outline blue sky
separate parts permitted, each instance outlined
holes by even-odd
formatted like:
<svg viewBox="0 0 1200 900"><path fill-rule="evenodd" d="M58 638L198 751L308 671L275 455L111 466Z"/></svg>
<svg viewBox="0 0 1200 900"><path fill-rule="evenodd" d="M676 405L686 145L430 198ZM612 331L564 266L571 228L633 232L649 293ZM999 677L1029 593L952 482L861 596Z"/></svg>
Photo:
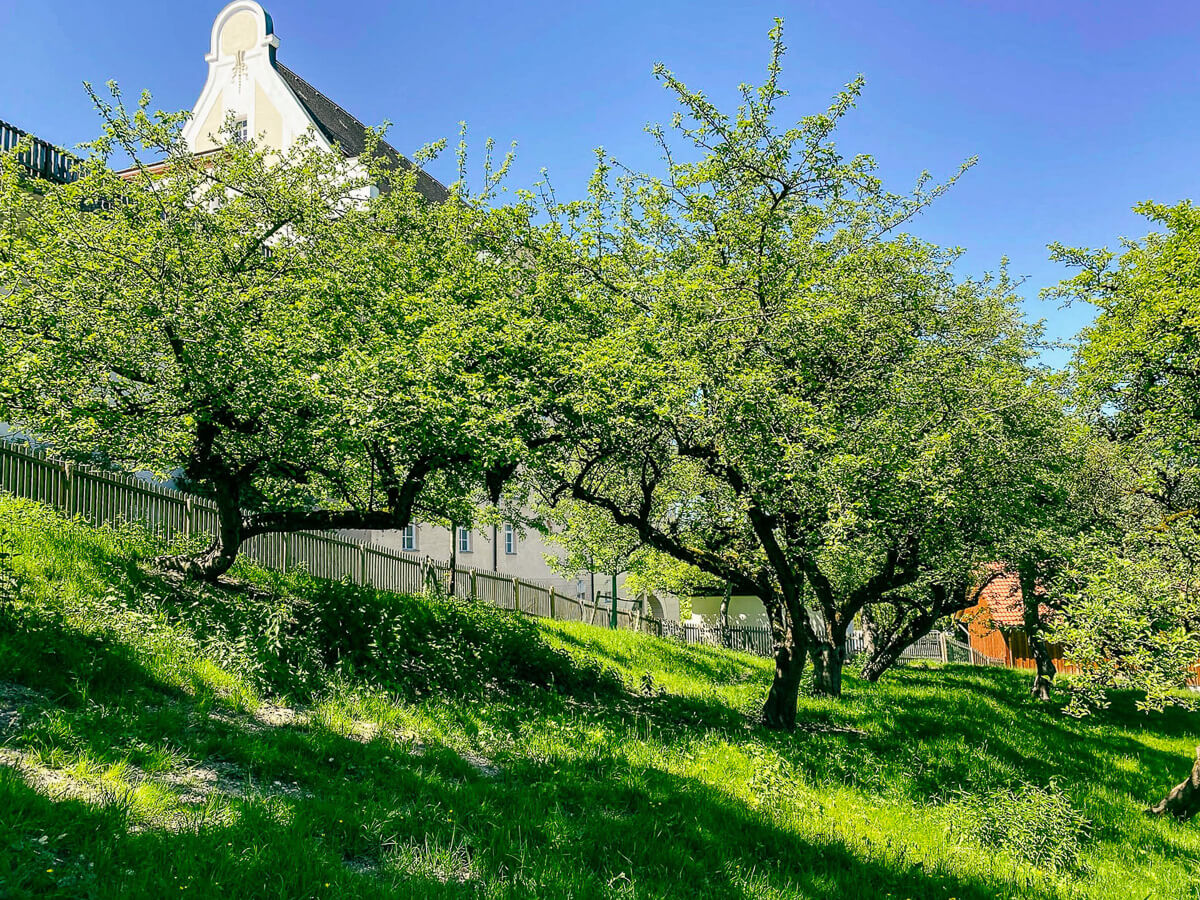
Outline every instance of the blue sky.
<svg viewBox="0 0 1200 900"><path fill-rule="evenodd" d="M635 167L654 168L656 154L642 126L669 118L673 107L649 70L659 60L718 101L732 102L737 83L759 79L766 61L767 32L775 15L786 19L788 119L823 109L832 93L859 72L867 77L867 91L838 139L847 152L872 152L891 188L906 189L921 170L948 175L968 156L979 155L979 165L912 227L923 238L966 248L963 271L991 270L1007 254L1014 274L1029 276L1023 287L1030 315L1047 320L1051 335L1069 339L1090 314L1037 301L1037 291L1065 274L1046 259L1049 240L1097 247L1147 230L1129 208L1143 198L1171 202L1193 196L1200 173L1200 6L1184 2L1096 0L894 0L733 0L486 3L482 2L388 3L371 0L269 0L283 62L369 124L392 120L391 141L403 151L454 132L466 119L474 138L520 143L514 184L529 184L547 166L562 196L581 188L599 144ZM203 84L209 28L222 3L131 0L118 4L0 0L0 29L6 53L0 72L0 118L66 146L95 135L98 126L79 83L115 78L130 96L148 87L162 108L191 108ZM449 159L433 173L450 178Z"/></svg>

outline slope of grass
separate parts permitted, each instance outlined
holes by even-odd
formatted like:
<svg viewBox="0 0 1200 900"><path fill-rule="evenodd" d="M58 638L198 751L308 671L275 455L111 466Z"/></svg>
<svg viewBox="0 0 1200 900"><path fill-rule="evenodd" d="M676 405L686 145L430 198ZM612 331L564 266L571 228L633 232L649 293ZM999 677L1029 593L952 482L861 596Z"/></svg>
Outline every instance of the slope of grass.
<svg viewBox="0 0 1200 900"><path fill-rule="evenodd" d="M769 685L770 663L747 656L573 624L533 621L468 603L391 595L238 567L233 588L199 588L153 574L146 560L161 548L137 532L86 528L31 505L0 499L0 529L7 530L19 583L16 597L0 602L0 897L378 897L1115 898L1200 897L1200 835L1196 826L1148 818L1141 811L1184 773L1200 724L1188 713L1141 716L1122 698L1102 717L1079 721L1028 701L1024 674L962 667L903 669L874 687L849 677L843 702L802 700L801 731L785 736L757 728L753 716Z"/></svg>

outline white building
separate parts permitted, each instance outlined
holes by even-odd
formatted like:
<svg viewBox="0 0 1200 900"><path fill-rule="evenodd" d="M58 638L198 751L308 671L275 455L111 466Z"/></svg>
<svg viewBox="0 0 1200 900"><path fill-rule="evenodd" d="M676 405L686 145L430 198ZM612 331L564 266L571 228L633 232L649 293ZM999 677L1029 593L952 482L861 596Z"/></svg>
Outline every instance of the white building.
<svg viewBox="0 0 1200 900"><path fill-rule="evenodd" d="M363 123L278 60L279 41L271 17L255 0L234 0L219 12L212 26L207 56L208 76L183 134L194 153L215 151L224 138L220 131L231 117L240 136L255 138L263 147L285 151L302 135L307 134L328 152L340 152L351 162L364 152L366 128ZM540 532L505 524L472 529L457 529L453 537L447 528L418 523L405 531L354 532L353 537L440 561L455 557L459 566L554 585L561 594L589 601L610 594L610 576L600 572L564 577L552 570L546 559L558 553ZM442 200L449 194L444 186L425 172L418 170L417 189L430 200ZM411 168L412 164L386 142L379 148L397 165Z"/></svg>
<svg viewBox="0 0 1200 900"><path fill-rule="evenodd" d="M301 135L308 134L317 145L333 153L335 146L349 161L359 157L364 150L366 129L363 123L276 59L279 42L271 18L255 0L235 0L220 11L214 22L210 36L207 78L183 135L194 152L200 153L217 149L222 139L220 131L231 116L240 135L254 137L266 148L287 150ZM418 169L417 188L427 198L439 201L447 196L446 188L425 172ZM411 168L413 164L385 142L379 149L401 167Z"/></svg>

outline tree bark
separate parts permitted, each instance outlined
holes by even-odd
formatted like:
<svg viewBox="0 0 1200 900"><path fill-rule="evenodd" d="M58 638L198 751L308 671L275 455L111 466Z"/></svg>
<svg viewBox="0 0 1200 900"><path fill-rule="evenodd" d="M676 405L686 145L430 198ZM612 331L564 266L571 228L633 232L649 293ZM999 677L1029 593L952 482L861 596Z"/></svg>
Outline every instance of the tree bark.
<svg viewBox="0 0 1200 900"><path fill-rule="evenodd" d="M862 670L863 677L870 683L874 684L895 663L904 648L900 648L892 651L885 647L881 647L873 655L869 657Z"/></svg>
<svg viewBox="0 0 1200 900"><path fill-rule="evenodd" d="M807 638L798 622L786 613L783 604L775 606L768 605L767 610L773 633L775 668L773 681L763 708L762 719L763 725L769 729L790 731L795 730L801 679L807 656Z"/></svg>
<svg viewBox="0 0 1200 900"><path fill-rule="evenodd" d="M827 619L824 638L813 643L810 652L814 669L814 695L837 698L841 696L843 667L846 655L845 650L848 621L839 619L832 609L826 611Z"/></svg>
<svg viewBox="0 0 1200 900"><path fill-rule="evenodd" d="M789 642L775 646L775 670L773 682L763 709L762 720L764 726L770 729L791 731L795 729L798 705L800 684L806 657L805 651Z"/></svg>
<svg viewBox="0 0 1200 900"><path fill-rule="evenodd" d="M880 677L898 661L904 650L930 631L937 620L938 616L929 612L921 611L893 631L877 646L875 651L868 659L862 670L863 677L870 683L876 683Z"/></svg>
<svg viewBox="0 0 1200 900"><path fill-rule="evenodd" d="M1160 802L1147 812L1154 815L1170 814L1182 820L1188 820L1200 812L1200 747L1197 747L1197 757L1188 778L1172 789Z"/></svg>
<svg viewBox="0 0 1200 900"><path fill-rule="evenodd" d="M844 659L842 646L826 641L814 647L811 655L814 667L814 695L837 698L841 696L843 663Z"/></svg>
<svg viewBox="0 0 1200 900"><path fill-rule="evenodd" d="M875 683L879 677L896 663L905 649L920 638L929 633L940 618L964 610L977 603L985 588L1002 575L1001 571L995 571L982 578L970 591L966 582L948 585L934 584L931 588L931 602L925 607L912 604L905 607L896 606L896 621L882 641L877 640L877 647L863 668L863 676L871 683Z"/></svg>
<svg viewBox="0 0 1200 900"><path fill-rule="evenodd" d="M860 616L863 633L863 654L870 660L875 655L878 643L878 628L871 605L865 605L861 611Z"/></svg>
<svg viewBox="0 0 1200 900"><path fill-rule="evenodd" d="M1050 700L1054 677L1057 671L1042 632L1042 625L1036 588L1037 582L1036 573L1031 566L1023 565L1018 568L1024 611L1024 628L1029 646L1036 665L1036 673L1031 689L1031 695L1044 703Z"/></svg>
<svg viewBox="0 0 1200 900"><path fill-rule="evenodd" d="M728 648L732 646L731 635L729 629L729 620L728 613L731 596L731 590L727 581L719 612L719 618L723 645Z"/></svg>
<svg viewBox="0 0 1200 900"><path fill-rule="evenodd" d="M240 492L236 485L219 482L214 485L214 499L218 521L217 533L208 549L198 555L188 556L162 557L156 560L157 564L165 568L182 573L189 578L215 582L231 568L237 557L245 537L240 502Z"/></svg>
<svg viewBox="0 0 1200 900"><path fill-rule="evenodd" d="M1033 650L1037 669L1030 693L1039 701L1046 702L1050 700L1056 669L1054 663L1040 638L1035 642L1031 640L1030 645Z"/></svg>

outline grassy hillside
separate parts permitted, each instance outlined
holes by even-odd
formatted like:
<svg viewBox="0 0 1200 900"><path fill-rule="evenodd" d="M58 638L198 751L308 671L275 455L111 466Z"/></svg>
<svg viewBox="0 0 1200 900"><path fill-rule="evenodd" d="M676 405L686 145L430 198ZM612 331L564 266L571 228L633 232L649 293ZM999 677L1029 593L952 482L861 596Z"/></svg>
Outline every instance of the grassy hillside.
<svg viewBox="0 0 1200 900"><path fill-rule="evenodd" d="M0 897L318 897L789 898L1200 897L1200 829L1140 813L1186 770L1200 723L1184 712L1142 718L1120 701L1105 716L1079 722L1027 701L1025 675L961 667L905 669L873 687L850 677L843 703L803 700L801 732L786 736L758 729L752 718L769 684L769 663L746 656L576 625L534 621L470 604L390 595L239 567L234 588L184 586L151 573L145 562L159 547L134 531L91 530L30 505L0 499L0 514L22 587L0 615Z"/></svg>

